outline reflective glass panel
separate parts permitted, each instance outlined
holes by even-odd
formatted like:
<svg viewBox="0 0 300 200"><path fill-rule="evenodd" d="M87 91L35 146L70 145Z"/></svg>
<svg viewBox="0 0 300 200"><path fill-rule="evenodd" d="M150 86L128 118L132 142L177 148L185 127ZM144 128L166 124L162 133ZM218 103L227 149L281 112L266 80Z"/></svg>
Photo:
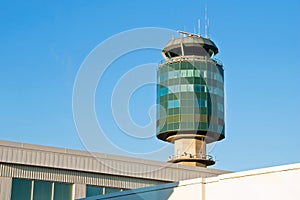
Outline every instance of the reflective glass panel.
<svg viewBox="0 0 300 200"><path fill-rule="evenodd" d="M107 187L105 189L105 194L114 193L115 192L119 192L123 190L119 188L115 188Z"/></svg>
<svg viewBox="0 0 300 200"><path fill-rule="evenodd" d="M86 188L86 197L90 197L92 196L99 195L103 194L103 187L90 185L87 185Z"/></svg>
<svg viewBox="0 0 300 200"><path fill-rule="evenodd" d="M54 200L72 200L72 184L60 183L54 183Z"/></svg>
<svg viewBox="0 0 300 200"><path fill-rule="evenodd" d="M12 187L11 196L11 200L30 200L31 198L31 188L32 182L31 180L23 179L15 179L15 177L12 181Z"/></svg>
<svg viewBox="0 0 300 200"><path fill-rule="evenodd" d="M52 198L52 184L51 182L41 181L34 181L33 199L34 200L51 200Z"/></svg>

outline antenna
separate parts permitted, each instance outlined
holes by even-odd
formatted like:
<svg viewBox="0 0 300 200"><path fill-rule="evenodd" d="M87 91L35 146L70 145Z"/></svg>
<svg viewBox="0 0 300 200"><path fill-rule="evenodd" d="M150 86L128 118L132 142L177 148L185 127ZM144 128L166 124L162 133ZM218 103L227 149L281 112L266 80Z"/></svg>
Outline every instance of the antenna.
<svg viewBox="0 0 300 200"><path fill-rule="evenodd" d="M208 38L208 23L207 10L207 4L205 4L205 37Z"/></svg>
<svg viewBox="0 0 300 200"><path fill-rule="evenodd" d="M198 35L200 35L200 19L198 19Z"/></svg>
<svg viewBox="0 0 300 200"><path fill-rule="evenodd" d="M209 38L209 17L207 20L207 38Z"/></svg>

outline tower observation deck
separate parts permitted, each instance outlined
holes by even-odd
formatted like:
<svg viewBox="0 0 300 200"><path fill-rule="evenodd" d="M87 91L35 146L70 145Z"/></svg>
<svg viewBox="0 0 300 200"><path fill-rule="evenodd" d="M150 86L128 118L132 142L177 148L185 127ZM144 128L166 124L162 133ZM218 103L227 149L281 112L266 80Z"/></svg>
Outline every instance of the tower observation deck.
<svg viewBox="0 0 300 200"><path fill-rule="evenodd" d="M206 144L218 141L224 139L225 135L224 111L224 72L222 63L213 59L212 56L218 54L218 48L212 41L199 35L182 32L186 37L175 38L170 40L162 51L164 62L158 67L157 74L157 102L158 106L157 111L157 137L164 141L174 143L174 155L169 157L169 162L205 167L216 163L212 157L206 154Z"/></svg>

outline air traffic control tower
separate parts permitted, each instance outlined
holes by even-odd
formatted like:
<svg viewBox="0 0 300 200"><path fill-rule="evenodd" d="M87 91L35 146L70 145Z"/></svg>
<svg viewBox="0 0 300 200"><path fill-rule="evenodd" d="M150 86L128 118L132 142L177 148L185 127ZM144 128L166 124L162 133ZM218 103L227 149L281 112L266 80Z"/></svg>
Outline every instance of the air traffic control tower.
<svg viewBox="0 0 300 200"><path fill-rule="evenodd" d="M218 141L224 139L224 132L225 128L224 117L224 70L221 62L211 58L218 53L218 48L211 40L200 35L180 31L183 37L171 39L162 51L164 62L158 67L157 76L157 102L158 106L157 111L157 137L161 140L174 143L174 155L169 157L169 162L178 163L195 166L205 167L215 164L214 159L206 153L206 144Z"/></svg>

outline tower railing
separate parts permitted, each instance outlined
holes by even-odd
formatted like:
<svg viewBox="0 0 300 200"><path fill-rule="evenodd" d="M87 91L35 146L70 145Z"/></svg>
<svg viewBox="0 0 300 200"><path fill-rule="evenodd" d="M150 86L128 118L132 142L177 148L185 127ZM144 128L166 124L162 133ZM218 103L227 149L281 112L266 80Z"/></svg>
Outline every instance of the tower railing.
<svg viewBox="0 0 300 200"><path fill-rule="evenodd" d="M185 62L183 61L189 62L194 61L199 62L203 61L208 62L210 61L215 63L221 66L223 66L222 61L218 59L209 57L210 56L200 56L190 55L187 55L183 56L178 56L170 58L165 60L161 60L160 63L159 67L161 67L166 64L174 63L179 62Z"/></svg>
<svg viewBox="0 0 300 200"><path fill-rule="evenodd" d="M170 161L178 159L186 158L189 159L189 158L192 159L196 159L207 160L214 161L214 160L213 156L209 155L197 154L190 154L185 152L181 155L173 155L169 156L169 161Z"/></svg>

